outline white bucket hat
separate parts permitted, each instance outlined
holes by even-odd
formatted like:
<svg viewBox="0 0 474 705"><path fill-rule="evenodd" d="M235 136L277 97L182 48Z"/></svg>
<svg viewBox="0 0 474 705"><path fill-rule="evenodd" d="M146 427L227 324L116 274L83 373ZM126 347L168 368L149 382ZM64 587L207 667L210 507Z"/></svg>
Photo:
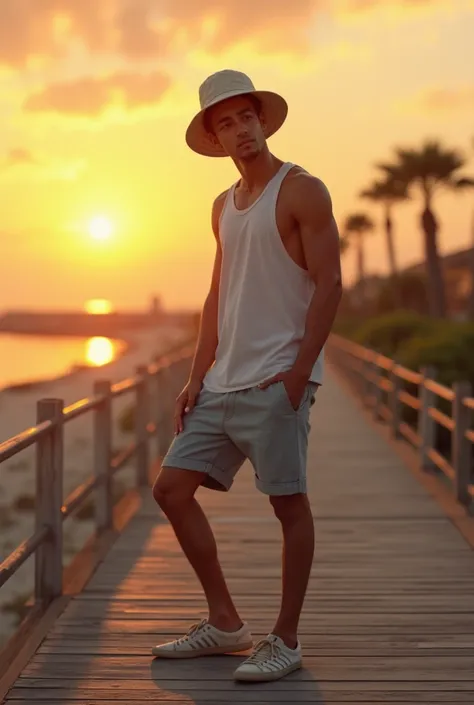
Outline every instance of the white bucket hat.
<svg viewBox="0 0 474 705"><path fill-rule="evenodd" d="M233 70L223 70L213 74L205 80L200 87L199 94L201 109L191 122L186 132L186 142L193 151L206 156L217 157L223 157L227 155L221 146L212 140L204 125L204 113L210 107L222 101L240 95L253 94L260 100L265 121L264 133L266 138L274 134L283 124L287 116L288 106L285 100L279 95L270 91L257 91L249 77L241 72Z"/></svg>

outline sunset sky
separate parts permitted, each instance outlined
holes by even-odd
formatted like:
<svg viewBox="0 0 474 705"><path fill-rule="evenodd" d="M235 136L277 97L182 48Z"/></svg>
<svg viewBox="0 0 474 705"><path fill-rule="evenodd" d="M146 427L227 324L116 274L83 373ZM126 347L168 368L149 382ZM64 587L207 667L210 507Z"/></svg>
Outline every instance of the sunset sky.
<svg viewBox="0 0 474 705"><path fill-rule="evenodd" d="M207 292L215 245L209 220L213 198L239 178L231 160L206 158L189 151L184 139L185 129L198 108L198 86L210 73L228 67L249 73L257 88L279 91L289 102L289 118L268 144L278 157L300 164L325 182L332 195L335 214L341 228L347 213L366 209L381 225L381 211L357 198L377 174L374 163L391 159L394 146L419 146L426 138L439 138L445 145L462 150L468 159L465 171L474 175L474 0L228 0L0 0L0 199L1 209L0 308L80 308L90 298L109 298L117 308L144 307L155 292L167 308L200 306ZM469 245L474 192L440 196L434 205L441 222L440 242L443 253ZM417 220L420 205L417 200L396 210L397 249L402 266L423 256ZM368 240L367 265L369 272L386 272L386 254L380 230ZM91 236L91 224L104 222L113 224L109 237ZM350 284L355 270L351 252L344 263L345 282Z"/></svg>

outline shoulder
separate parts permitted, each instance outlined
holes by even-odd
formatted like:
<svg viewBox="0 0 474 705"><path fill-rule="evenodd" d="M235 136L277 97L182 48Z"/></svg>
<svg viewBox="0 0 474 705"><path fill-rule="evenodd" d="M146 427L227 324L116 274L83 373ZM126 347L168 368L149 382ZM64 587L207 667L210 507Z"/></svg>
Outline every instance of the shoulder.
<svg viewBox="0 0 474 705"><path fill-rule="evenodd" d="M289 198L289 203L299 210L302 207L314 209L320 209L327 214L332 212L332 200L329 190L324 182L319 178L311 174L301 167L295 166L289 173L285 181L285 186L287 194Z"/></svg>
<svg viewBox="0 0 474 705"><path fill-rule="evenodd" d="M227 195L228 194L230 189L226 189L226 190L219 194L215 199L213 205L213 211L222 211Z"/></svg>
<svg viewBox="0 0 474 705"><path fill-rule="evenodd" d="M224 206L227 195L230 189L227 189L216 197L213 203L212 210L212 225L214 234L218 239L219 221Z"/></svg>

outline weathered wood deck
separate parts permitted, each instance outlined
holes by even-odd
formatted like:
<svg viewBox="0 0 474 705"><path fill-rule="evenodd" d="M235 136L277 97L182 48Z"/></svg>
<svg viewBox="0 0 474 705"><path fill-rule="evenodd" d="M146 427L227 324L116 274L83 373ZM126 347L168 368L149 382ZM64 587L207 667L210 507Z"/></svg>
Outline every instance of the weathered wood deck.
<svg viewBox="0 0 474 705"><path fill-rule="evenodd" d="M173 637L207 613L196 578L182 555L169 525L161 518L149 496L81 594L77 595L58 619L6 698L6 703L73 703L77 705L167 703L342 703L474 703L474 556L469 544L370 423L334 373L330 372L313 409L309 461L310 493L316 521L316 556L300 630L305 656L305 669L273 684L234 684L232 673L241 656L227 656L175 662L153 660L149 649L157 641ZM255 490L249 466L244 468L232 492L227 495L202 490L199 495L215 530L223 566L244 619L249 621L256 638L269 632L279 607L281 534L266 499Z"/></svg>

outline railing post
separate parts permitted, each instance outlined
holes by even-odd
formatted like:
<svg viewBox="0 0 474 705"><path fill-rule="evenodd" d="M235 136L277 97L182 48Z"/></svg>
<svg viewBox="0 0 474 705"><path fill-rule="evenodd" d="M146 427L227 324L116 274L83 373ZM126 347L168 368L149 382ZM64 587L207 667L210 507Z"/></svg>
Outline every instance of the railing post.
<svg viewBox="0 0 474 705"><path fill-rule="evenodd" d="M453 419L455 424L453 433L452 446L452 464L454 468L455 476L455 491L456 499L465 506L469 506L471 501L469 490L471 472L472 456L472 446L470 441L466 437L466 432L470 427L470 410L464 405L463 400L472 395L472 388L469 382L462 381L454 384Z"/></svg>
<svg viewBox="0 0 474 705"><path fill-rule="evenodd" d="M377 363L373 361L372 365L373 369L373 373L375 377L374 386L374 398L375 396L373 411L373 416L376 421L380 421L382 418L381 412L381 408L383 401L383 390L381 386L381 382L382 378L381 370Z"/></svg>
<svg viewBox="0 0 474 705"><path fill-rule="evenodd" d="M392 437L396 439L400 438L401 409L401 405L399 395L402 388L401 380L397 373L397 363L394 361L389 373L389 377L392 387L389 393L389 405L391 412L391 431Z"/></svg>
<svg viewBox="0 0 474 705"><path fill-rule="evenodd" d="M94 473L99 482L96 492L96 504L95 508L96 528L98 533L112 527L113 519L113 480L110 473L111 465L111 448L112 426L111 401L111 382L106 380L97 380L94 385L94 396L100 396L104 397L94 412Z"/></svg>
<svg viewBox="0 0 474 705"><path fill-rule="evenodd" d="M420 438L420 462L422 468L428 470L433 469L434 465L428 455L429 451L434 447L436 439L436 425L434 420L429 414L430 407L435 406L436 398L435 394L426 388L425 381L430 379L434 381L436 374L436 368L429 366L421 370L422 377L419 396L421 404L419 412L418 425L418 430Z"/></svg>
<svg viewBox="0 0 474 705"><path fill-rule="evenodd" d="M162 397L162 402L161 425L162 429L161 438L161 450L160 455L164 456L168 449L173 438L174 424L173 416L174 412L174 401L176 396L174 392L173 375L173 363L168 360L163 370L162 385L161 391Z"/></svg>
<svg viewBox="0 0 474 705"><path fill-rule="evenodd" d="M63 520L61 510L63 499L63 399L42 399L37 402L37 425L50 420L53 424L51 430L37 442L36 453L36 530L47 526L49 530L48 538L37 550L35 556L35 601L47 604L62 593Z"/></svg>
<svg viewBox="0 0 474 705"><path fill-rule="evenodd" d="M149 485L149 442L147 426L149 421L149 391L148 387L149 377L147 365L139 365L136 369L136 373L138 377L138 381L136 389L136 405L135 428L135 434L137 446L136 463L136 482L138 487L143 487Z"/></svg>
<svg viewBox="0 0 474 705"><path fill-rule="evenodd" d="M161 455L161 438L162 430L161 426L162 422L162 397L163 375L162 356L156 355L153 360L153 363L157 365L157 369L150 381L150 394L151 414L153 422L155 426L155 432L154 436L155 444L155 454L158 459Z"/></svg>
<svg viewBox="0 0 474 705"><path fill-rule="evenodd" d="M363 360L363 370L364 382L363 395L364 405L369 408L370 406L370 399L372 391L372 382L370 378L372 371L373 364L372 361L365 359L367 360Z"/></svg>

